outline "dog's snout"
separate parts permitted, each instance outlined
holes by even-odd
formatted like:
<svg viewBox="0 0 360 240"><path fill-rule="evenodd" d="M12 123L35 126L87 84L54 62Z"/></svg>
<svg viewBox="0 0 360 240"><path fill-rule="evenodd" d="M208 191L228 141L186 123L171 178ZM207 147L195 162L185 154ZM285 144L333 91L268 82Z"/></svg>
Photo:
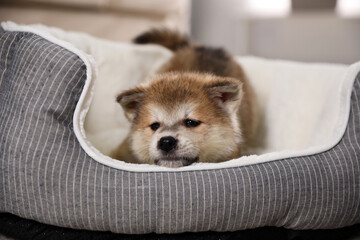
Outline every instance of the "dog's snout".
<svg viewBox="0 0 360 240"><path fill-rule="evenodd" d="M170 152L171 150L175 149L177 145L177 141L174 137L170 136L166 136L161 138L158 143L158 148L166 152Z"/></svg>

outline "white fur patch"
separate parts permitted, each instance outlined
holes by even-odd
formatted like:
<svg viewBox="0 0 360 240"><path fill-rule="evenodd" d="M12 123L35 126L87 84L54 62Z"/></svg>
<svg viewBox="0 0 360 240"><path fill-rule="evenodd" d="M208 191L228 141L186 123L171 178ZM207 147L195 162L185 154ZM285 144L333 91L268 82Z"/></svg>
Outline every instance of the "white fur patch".
<svg viewBox="0 0 360 240"><path fill-rule="evenodd" d="M241 128L237 113L234 112L230 114L231 125L232 125L233 130L235 138L235 142L238 144L242 143L243 140L242 135Z"/></svg>

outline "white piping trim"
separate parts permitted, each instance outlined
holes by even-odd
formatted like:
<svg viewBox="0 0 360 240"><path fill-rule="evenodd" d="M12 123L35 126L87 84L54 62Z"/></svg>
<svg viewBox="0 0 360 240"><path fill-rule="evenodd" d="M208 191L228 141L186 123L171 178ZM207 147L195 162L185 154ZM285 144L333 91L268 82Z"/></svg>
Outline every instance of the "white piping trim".
<svg viewBox="0 0 360 240"><path fill-rule="evenodd" d="M12 22L5 22L0 25L5 31L13 31L30 32L38 35L49 41L61 46L79 56L87 68L86 72L87 76L85 84L79 100L75 109L73 120L74 132L81 146L88 155L96 161L113 168L134 172L175 172L218 169L238 167L257 164L289 158L307 156L324 152L334 147L342 138L345 132L347 126L350 113L352 87L356 77L360 69L360 61L350 66L343 77L341 87L339 90L340 99L339 118L335 128L338 130L333 140L326 145L306 149L299 151L288 150L277 152L273 152L257 156L258 155L247 156L220 163L198 163L188 166L176 169L171 169L154 165L144 164L134 164L116 160L104 155L97 150L86 138L83 121L89 109L93 96L94 88L94 84L97 74L97 65L92 57L81 51L68 42L60 40L45 32L29 26L19 25Z"/></svg>

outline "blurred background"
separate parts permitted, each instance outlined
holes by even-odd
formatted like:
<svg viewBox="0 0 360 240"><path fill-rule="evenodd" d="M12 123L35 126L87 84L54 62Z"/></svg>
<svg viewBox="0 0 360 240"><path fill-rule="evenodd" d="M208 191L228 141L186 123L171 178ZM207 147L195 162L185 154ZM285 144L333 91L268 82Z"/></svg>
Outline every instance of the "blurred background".
<svg viewBox="0 0 360 240"><path fill-rule="evenodd" d="M27 24L40 23L61 28L67 30L86 32L97 37L118 41L128 41L138 34L152 27L163 26L174 28L187 33L197 42L216 47L224 47L234 55L252 55L269 58L282 59L310 62L325 62L350 64L360 60L360 0L0 0L0 21L10 20L18 23Z"/></svg>

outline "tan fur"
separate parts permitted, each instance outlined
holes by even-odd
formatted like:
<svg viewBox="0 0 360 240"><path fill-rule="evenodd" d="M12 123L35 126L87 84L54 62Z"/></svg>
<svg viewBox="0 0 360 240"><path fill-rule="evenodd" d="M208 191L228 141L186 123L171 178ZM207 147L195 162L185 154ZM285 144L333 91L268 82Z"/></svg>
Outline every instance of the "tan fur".
<svg viewBox="0 0 360 240"><path fill-rule="evenodd" d="M176 151L173 155L177 157L194 158L201 162L219 162L239 157L247 151L248 146L252 144L257 126L257 115L256 102L253 91L241 67L223 50L206 48L194 46L187 43L182 45L175 51L174 55L158 72L149 85L141 85L136 88L125 91L118 96L117 100L122 106L128 119L132 122L132 127L128 137L110 156L125 161L152 164L156 163L169 167L178 167L188 164L180 161L163 161L155 142L163 136L172 135L180 140ZM202 124L193 128L184 127L183 121L188 118L199 120ZM161 122L159 130L153 131L149 126L155 122ZM169 46L171 39L171 32L166 32L166 41ZM145 33L147 39L155 38L150 33ZM181 39L176 33L176 39ZM156 36L158 40L162 36Z"/></svg>
<svg viewBox="0 0 360 240"><path fill-rule="evenodd" d="M257 129L258 123L258 112L255 95L253 90L245 74L240 65L236 63L232 58L230 62L226 67L222 69L221 75L225 77L230 77L236 79L243 84L244 95L239 112L239 118L241 122L242 129L245 140L246 143L252 145L255 140L254 139L255 133ZM158 72L160 73L173 71L184 72L202 72L199 68L198 60L198 56L194 50L195 46L191 46L176 52L170 61L165 64ZM206 63L207 59L202 59Z"/></svg>

